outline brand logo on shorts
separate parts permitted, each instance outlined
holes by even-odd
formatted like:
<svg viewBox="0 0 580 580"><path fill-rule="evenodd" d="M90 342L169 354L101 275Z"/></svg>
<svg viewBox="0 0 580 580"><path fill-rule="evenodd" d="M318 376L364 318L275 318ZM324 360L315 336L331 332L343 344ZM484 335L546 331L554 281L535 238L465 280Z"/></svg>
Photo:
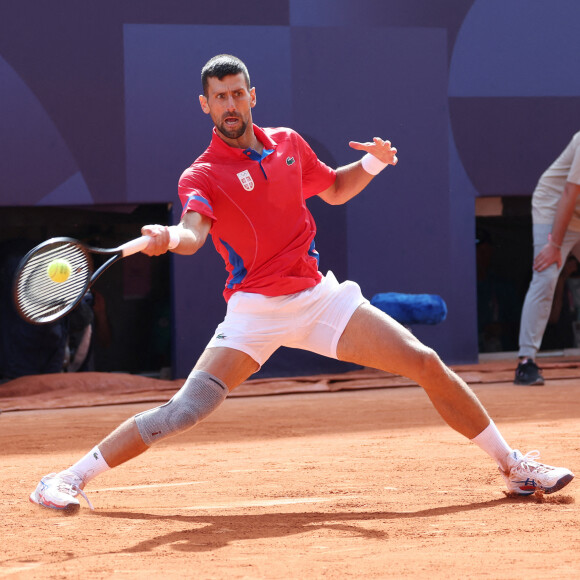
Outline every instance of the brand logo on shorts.
<svg viewBox="0 0 580 580"><path fill-rule="evenodd" d="M287 157L286 162L287 165L290 166L294 164L295 162L295 158L293 157Z"/></svg>
<svg viewBox="0 0 580 580"><path fill-rule="evenodd" d="M242 185L246 191L252 191L254 188L254 182L248 170L241 171L237 175Z"/></svg>
<svg viewBox="0 0 580 580"><path fill-rule="evenodd" d="M221 333L216 336L216 339L220 339L224 340L228 337L222 333Z"/></svg>

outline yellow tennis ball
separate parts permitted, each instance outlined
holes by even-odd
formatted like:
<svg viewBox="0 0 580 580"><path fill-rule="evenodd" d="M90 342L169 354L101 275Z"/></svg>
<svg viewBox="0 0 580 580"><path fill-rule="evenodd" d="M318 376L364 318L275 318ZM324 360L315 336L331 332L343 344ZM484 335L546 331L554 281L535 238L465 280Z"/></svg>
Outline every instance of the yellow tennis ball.
<svg viewBox="0 0 580 580"><path fill-rule="evenodd" d="M48 276L56 283L61 283L67 281L70 276L71 272L71 268L70 264L67 260L63 259L56 259L51 262L48 266L47 271Z"/></svg>

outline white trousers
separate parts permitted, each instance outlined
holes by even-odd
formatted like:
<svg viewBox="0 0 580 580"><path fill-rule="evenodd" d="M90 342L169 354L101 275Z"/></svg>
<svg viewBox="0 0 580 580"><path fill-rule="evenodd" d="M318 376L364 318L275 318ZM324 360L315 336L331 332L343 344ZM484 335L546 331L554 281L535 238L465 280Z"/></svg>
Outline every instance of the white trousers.
<svg viewBox="0 0 580 580"><path fill-rule="evenodd" d="M580 232L567 230L562 245L562 265L559 269L555 263L541 272L534 270L531 282L527 292L522 311L520 326L519 343L519 357L535 358L540 347L550 314L555 290L560 272L571 252L580 261ZM552 224L533 224L534 259L548 241L548 235L552 229Z"/></svg>

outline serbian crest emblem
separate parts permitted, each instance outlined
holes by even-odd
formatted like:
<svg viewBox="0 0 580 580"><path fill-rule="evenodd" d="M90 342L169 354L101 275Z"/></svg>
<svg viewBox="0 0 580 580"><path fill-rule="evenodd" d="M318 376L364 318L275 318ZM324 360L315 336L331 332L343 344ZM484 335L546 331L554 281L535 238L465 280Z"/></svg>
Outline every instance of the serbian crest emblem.
<svg viewBox="0 0 580 580"><path fill-rule="evenodd" d="M237 178L238 177L242 185L246 191L252 191L254 188L254 182L248 170L244 170L244 171L237 173Z"/></svg>

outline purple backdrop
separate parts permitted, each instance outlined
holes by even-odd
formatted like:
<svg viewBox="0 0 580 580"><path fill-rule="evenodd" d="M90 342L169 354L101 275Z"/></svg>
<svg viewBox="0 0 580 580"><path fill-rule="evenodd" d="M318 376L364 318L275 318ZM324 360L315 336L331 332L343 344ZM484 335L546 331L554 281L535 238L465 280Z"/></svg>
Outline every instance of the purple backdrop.
<svg viewBox="0 0 580 580"><path fill-rule="evenodd" d="M52 4L23 0L4 7L0 25L0 166L1 172L0 209L54 206L134 207L145 204L172 204L173 220L180 218L175 185L180 174L208 144L211 126L197 103L200 67L213 54L232 51L247 62L259 97L254 120L261 125L289 125L303 133L323 160L333 165L351 162L359 156L347 147L349 139L364 140L378 134L390 138L400 150L400 165L388 169L360 196L344 207L330 207L315 199L310 205L320 227L317 242L323 271L331 269L340 277L356 279L369 299L374 293L390 291L440 294L448 304L449 318L439 326L413 329L450 364L477 360L474 202L477 196L529 195L540 173L579 125L580 81L576 72L580 43L574 27L580 16L580 4L573 0L547 4L538 0L451 0L434 3L430 0L305 0L204 3L178 0L162 4L153 0L89 3L61 0L56 11ZM186 375L226 310L221 294L226 272L210 244L193 258L172 258L173 360L175 376ZM306 373L347 368L313 355L283 350L263 370L269 374ZM68 224L62 223L54 234L67 235Z"/></svg>

